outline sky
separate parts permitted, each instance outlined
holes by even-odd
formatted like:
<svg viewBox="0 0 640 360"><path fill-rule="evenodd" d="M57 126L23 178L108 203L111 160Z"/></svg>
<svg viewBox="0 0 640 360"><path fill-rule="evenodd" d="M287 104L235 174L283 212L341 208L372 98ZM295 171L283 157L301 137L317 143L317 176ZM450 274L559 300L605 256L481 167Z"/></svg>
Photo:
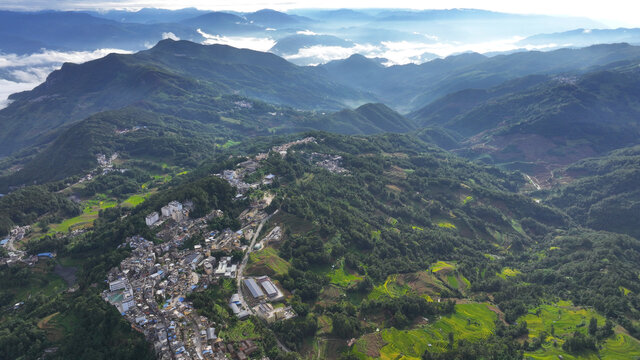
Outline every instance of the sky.
<svg viewBox="0 0 640 360"><path fill-rule="evenodd" d="M385 8L434 9L461 8L472 8L513 13L526 14L565 15L591 18L613 27L623 26L628 27L640 27L640 2L632 0L589 1L581 0L537 0L533 1L513 0L425 0L421 1L409 0L355 0L350 1L340 0L271 1L261 0L115 0L108 1L96 0L1 0L0 8L22 10L40 10L45 9L68 10L79 10L138 9L144 7L151 7L171 9L194 7L204 10L223 10L252 11L267 8L283 11L299 8Z"/></svg>

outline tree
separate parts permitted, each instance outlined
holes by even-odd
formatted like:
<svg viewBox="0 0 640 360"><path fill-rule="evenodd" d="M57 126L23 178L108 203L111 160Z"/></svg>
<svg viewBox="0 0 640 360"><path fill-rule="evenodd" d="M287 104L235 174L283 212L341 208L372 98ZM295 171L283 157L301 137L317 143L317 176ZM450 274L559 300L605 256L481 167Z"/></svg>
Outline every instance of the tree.
<svg viewBox="0 0 640 360"><path fill-rule="evenodd" d="M588 331L591 336L595 336L598 329L597 319L594 317L593 317L590 319Z"/></svg>

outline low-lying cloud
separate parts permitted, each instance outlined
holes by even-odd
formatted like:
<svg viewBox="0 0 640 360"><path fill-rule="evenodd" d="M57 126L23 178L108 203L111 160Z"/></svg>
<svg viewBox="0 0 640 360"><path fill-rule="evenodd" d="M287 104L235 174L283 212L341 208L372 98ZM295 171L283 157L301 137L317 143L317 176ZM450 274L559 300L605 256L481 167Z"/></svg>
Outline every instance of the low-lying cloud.
<svg viewBox="0 0 640 360"><path fill-rule="evenodd" d="M346 58L354 54L359 54L369 57L378 57L387 59L386 66L399 65L412 63L419 64L437 57L441 57L468 52L486 53L495 52L506 52L520 49L529 50L540 50L558 48L558 44L532 45L523 46L517 43L524 39L521 37L513 37L505 39L493 41L474 43L443 42L385 41L378 44L356 44L351 47L317 45L299 49L297 53L285 56L286 59L295 63L307 65L313 65Z"/></svg>
<svg viewBox="0 0 640 360"><path fill-rule="evenodd" d="M197 28L197 32L206 39L202 43L206 45L219 44L232 46L238 48L242 48L265 52L272 48L276 43L276 41L270 38L245 37L227 36L209 34Z"/></svg>
<svg viewBox="0 0 640 360"><path fill-rule="evenodd" d="M163 40L170 39L176 41L180 40L181 39L172 32L165 32L163 33L162 34L162 38Z"/></svg>
<svg viewBox="0 0 640 360"><path fill-rule="evenodd" d="M66 52L50 50L42 50L41 52L27 55L7 54L0 54L0 110L9 104L8 95L18 92L30 90L42 83L51 72L59 68L63 63L67 62L80 63L103 57L110 53L131 53L128 51L117 49L100 49L93 51L78 51Z"/></svg>

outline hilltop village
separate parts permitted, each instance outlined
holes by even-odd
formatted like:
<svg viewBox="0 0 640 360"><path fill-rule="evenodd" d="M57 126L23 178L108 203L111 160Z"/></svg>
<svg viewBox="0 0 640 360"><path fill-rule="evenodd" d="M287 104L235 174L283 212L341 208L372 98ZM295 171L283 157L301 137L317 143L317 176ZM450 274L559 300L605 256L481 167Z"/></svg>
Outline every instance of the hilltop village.
<svg viewBox="0 0 640 360"><path fill-rule="evenodd" d="M203 217L194 219L189 216L194 207L193 203L173 201L146 216L145 222L163 242L156 243L138 236L129 238L119 246L132 248L131 256L121 262L119 267L112 269L107 276L108 289L103 292L104 300L115 306L124 317L153 344L159 359L225 359L230 358L245 359L258 349L250 339L239 342L228 341L218 336L220 328L226 325L198 315L187 296L192 293L223 285L225 279L231 279L236 285L237 291L228 298L228 308L240 321L254 315L269 323L292 318L297 315L292 308L285 303L285 293L279 284L266 275L252 277L243 275L250 253L282 239L282 229L277 225L258 242L263 226L274 214L268 214L265 210L274 198L267 191L263 198L253 202L239 216L240 230L208 231L207 222L224 215L221 210L213 210ZM254 173L262 160L267 158L269 154L261 153L229 170L214 175L224 179L238 190L237 199L244 198L248 191L272 183L276 175L268 174L258 182L249 184L244 181L245 177ZM310 137L274 147L270 149L284 157L291 146L316 141ZM205 234L204 244L196 244L187 249L185 245L192 236ZM337 159L329 159L324 166L335 167Z"/></svg>

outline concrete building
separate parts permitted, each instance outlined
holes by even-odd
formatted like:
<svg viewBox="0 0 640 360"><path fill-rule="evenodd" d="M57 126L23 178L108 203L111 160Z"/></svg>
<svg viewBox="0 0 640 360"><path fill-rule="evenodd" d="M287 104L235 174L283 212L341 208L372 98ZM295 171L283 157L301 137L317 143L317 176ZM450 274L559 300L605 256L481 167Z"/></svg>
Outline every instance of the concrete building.
<svg viewBox="0 0 640 360"><path fill-rule="evenodd" d="M243 282L245 286L251 294L254 299L262 299L266 296L262 290L255 280L251 278L247 278Z"/></svg>
<svg viewBox="0 0 640 360"><path fill-rule="evenodd" d="M158 212L152 212L151 214L147 215L147 217L145 219L146 225L151 226L155 224L159 219L159 216Z"/></svg>
<svg viewBox="0 0 640 360"><path fill-rule="evenodd" d="M124 289L126 285L124 280L117 280L109 283L110 292L111 291L116 291L122 289Z"/></svg>
<svg viewBox="0 0 640 360"><path fill-rule="evenodd" d="M206 334L207 340L216 340L217 338L216 334L215 333L215 328L211 328L213 327L206 329Z"/></svg>

